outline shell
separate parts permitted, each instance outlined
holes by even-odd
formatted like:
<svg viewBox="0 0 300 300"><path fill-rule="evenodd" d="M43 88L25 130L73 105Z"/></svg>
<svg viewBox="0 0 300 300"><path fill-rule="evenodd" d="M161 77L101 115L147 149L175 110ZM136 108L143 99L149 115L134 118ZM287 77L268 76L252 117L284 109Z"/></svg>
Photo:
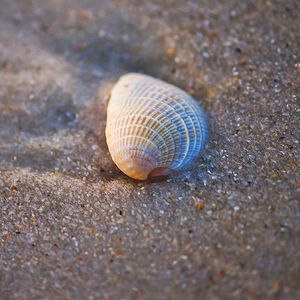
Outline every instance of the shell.
<svg viewBox="0 0 300 300"><path fill-rule="evenodd" d="M199 153L206 140L207 134L207 124L205 115L199 104L188 94L182 90L170 84L146 75L135 73L130 73L121 77L112 89L107 112L106 139L109 151L113 160L120 170L130 177L139 180L145 180L150 177L170 174L172 170L184 169Z"/></svg>

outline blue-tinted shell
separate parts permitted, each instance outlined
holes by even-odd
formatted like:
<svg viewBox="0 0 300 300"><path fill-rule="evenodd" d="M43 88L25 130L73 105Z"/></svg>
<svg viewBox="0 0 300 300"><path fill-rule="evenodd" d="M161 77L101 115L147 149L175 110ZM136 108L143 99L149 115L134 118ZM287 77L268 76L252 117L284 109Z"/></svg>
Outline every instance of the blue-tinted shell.
<svg viewBox="0 0 300 300"><path fill-rule="evenodd" d="M175 86L146 75L135 73L130 73L121 77L112 89L107 113L106 137L108 148L113 160L122 172L135 179L144 180L150 177L168 174L172 170L182 169L189 164L198 155L206 140L207 134L207 124L205 114L200 106L193 97Z"/></svg>

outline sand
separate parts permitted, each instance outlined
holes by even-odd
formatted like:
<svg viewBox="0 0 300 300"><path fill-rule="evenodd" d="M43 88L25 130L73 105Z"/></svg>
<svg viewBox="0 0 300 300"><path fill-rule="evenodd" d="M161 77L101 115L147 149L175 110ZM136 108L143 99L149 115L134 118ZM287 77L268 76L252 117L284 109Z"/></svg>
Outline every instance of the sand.
<svg viewBox="0 0 300 300"><path fill-rule="evenodd" d="M119 299L214 299L300 299L300 166L299 135L300 40L299 1L270 1L208 0L190 1L66 0L34 1L0 0L0 299ZM145 73L172 83L192 94L206 110L210 125L209 141L191 168L165 179L148 182L137 182L123 175L113 163L107 149L104 133L107 103L111 87L120 76L131 71Z"/></svg>

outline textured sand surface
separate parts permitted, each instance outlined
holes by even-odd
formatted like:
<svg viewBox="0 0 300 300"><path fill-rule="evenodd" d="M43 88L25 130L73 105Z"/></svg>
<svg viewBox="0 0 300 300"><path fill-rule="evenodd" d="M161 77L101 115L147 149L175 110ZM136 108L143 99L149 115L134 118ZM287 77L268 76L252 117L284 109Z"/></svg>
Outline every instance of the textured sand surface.
<svg viewBox="0 0 300 300"><path fill-rule="evenodd" d="M299 1L275 1L203 0L196 1L60 0L0 0L0 289L0 299L221 299L300 299L300 166L299 135L300 105L300 42ZM210 135L208 144L191 169L166 180L139 183L123 175L111 161L104 138L107 100L111 87L120 76L130 71L143 72L175 84L198 98L207 112L210 122Z"/></svg>

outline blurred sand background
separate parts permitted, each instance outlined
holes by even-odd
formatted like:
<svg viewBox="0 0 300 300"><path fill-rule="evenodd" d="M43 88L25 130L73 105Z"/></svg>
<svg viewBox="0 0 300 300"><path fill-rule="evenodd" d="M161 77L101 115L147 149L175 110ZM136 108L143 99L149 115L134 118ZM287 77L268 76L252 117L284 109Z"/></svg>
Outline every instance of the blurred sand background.
<svg viewBox="0 0 300 300"><path fill-rule="evenodd" d="M300 188L299 148L300 42L299 1L225 0L174 1L102 0L39 0L0 0L0 289L0 299L231 299L300 299L300 215L299 210ZM130 71L143 72L173 83L195 96L206 110L210 121L209 142L193 168L168 179L149 182L137 182L123 175L112 162L108 153L104 135L107 102L110 89L119 76Z"/></svg>

